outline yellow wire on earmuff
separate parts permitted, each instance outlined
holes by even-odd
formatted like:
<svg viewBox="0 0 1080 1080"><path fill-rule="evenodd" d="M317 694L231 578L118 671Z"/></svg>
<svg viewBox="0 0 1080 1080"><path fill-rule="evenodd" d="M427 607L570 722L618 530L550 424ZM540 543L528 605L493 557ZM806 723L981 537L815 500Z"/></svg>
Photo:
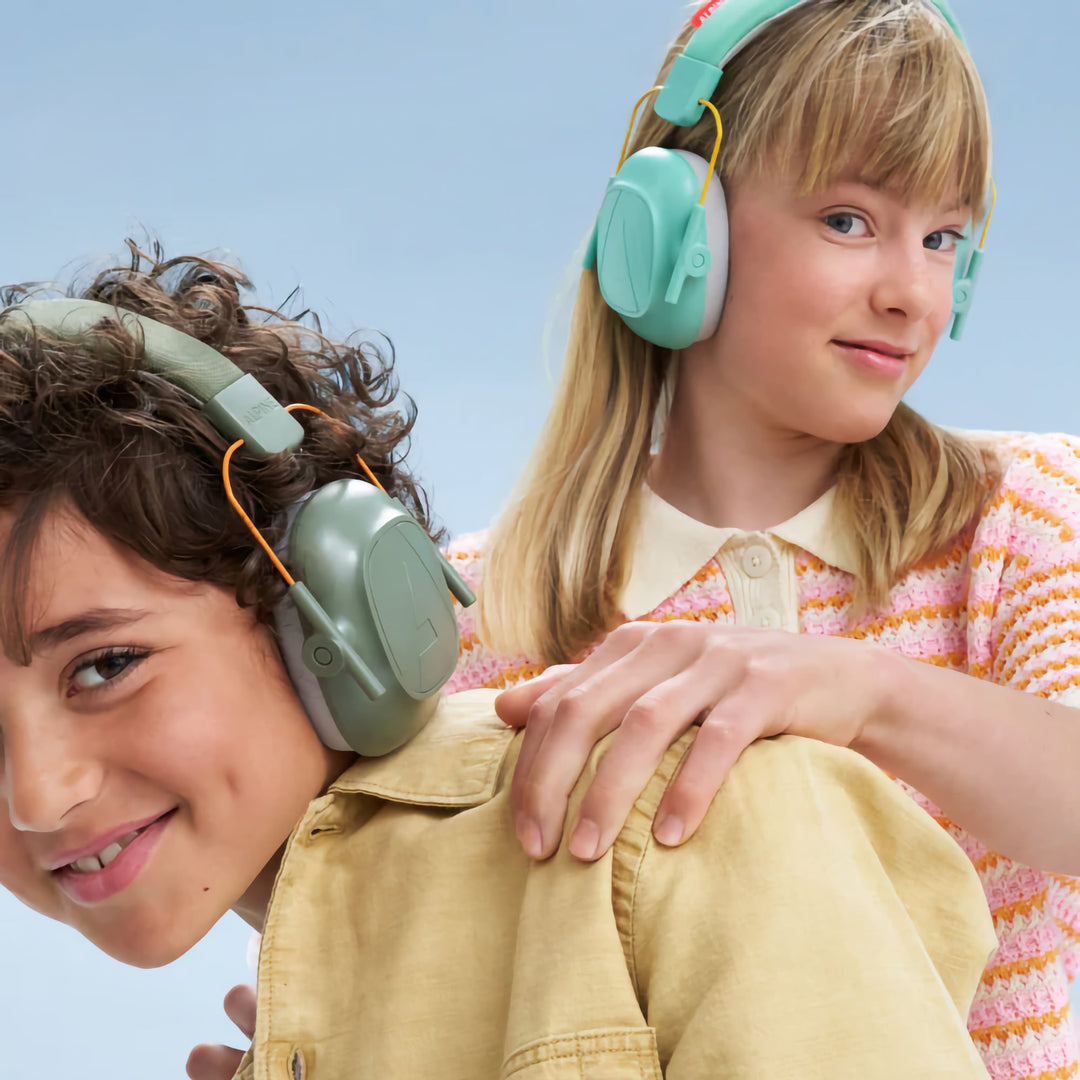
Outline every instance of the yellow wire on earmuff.
<svg viewBox="0 0 1080 1080"><path fill-rule="evenodd" d="M717 136L710 161L708 172L699 202L700 205L704 205L706 195L714 173L723 137L723 127L721 118L718 110L712 102L704 99L698 99L698 103L703 105L713 113L717 129Z"/></svg>
<svg viewBox="0 0 1080 1080"><path fill-rule="evenodd" d="M244 443L245 439L239 439L228 448L223 458L222 471L225 493L230 504L241 518L259 545L264 551L290 588L297 583L236 498L231 483L229 472L230 463L234 454ZM308 411L319 415L329 420L335 419L318 408L307 404L298 403L286 406L286 411ZM385 494L389 494L375 476L358 453L357 460L370 482Z"/></svg>
<svg viewBox="0 0 1080 1080"><path fill-rule="evenodd" d="M986 217L978 247L981 251L986 239L991 219L996 205L997 197L997 191L996 184L991 176L990 182L991 194L991 205Z"/></svg>
<svg viewBox="0 0 1080 1080"><path fill-rule="evenodd" d="M708 173L705 180L699 201L700 206L704 204L716 165L723 137L723 124L718 110L712 102L705 99L698 99L698 103L709 109L714 117L717 129L717 135L710 160ZM661 85L652 88L640 97L634 106L617 167L616 174L620 171L626 160L630 142L632 137L638 112L642 104L650 97L663 89Z"/></svg>
<svg viewBox="0 0 1080 1080"><path fill-rule="evenodd" d="M658 85L651 89L639 98L634 107L623 145L616 173L621 169L626 159L629 145L633 132L638 111L645 100L663 89L662 85Z"/></svg>

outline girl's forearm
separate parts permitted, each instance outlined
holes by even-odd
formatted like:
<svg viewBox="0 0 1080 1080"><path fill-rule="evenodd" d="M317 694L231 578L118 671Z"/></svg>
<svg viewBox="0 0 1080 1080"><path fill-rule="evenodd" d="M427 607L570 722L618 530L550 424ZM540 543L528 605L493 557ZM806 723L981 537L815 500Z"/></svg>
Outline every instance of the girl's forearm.
<svg viewBox="0 0 1080 1080"><path fill-rule="evenodd" d="M1044 871L1080 876L1080 710L958 673L874 649L874 660L884 681L883 707L868 720L853 747L882 768L906 781L940 807L947 816L994 851Z"/></svg>

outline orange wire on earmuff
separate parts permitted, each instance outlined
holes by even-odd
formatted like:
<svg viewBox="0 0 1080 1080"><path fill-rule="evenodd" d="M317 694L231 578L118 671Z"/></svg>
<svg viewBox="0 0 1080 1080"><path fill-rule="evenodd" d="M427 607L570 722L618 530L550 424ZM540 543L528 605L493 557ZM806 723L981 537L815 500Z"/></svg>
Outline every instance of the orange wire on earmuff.
<svg viewBox="0 0 1080 1080"><path fill-rule="evenodd" d="M236 498L232 488L229 472L230 463L233 455L244 443L245 439L239 439L228 448L223 458L222 473L225 492L229 503L238 514L290 588L297 583ZM318 408L307 404L298 403L286 406L286 412L307 411L315 413L329 420L335 419ZM356 454L357 461L372 484L385 494L388 494L359 454Z"/></svg>
<svg viewBox="0 0 1080 1080"><path fill-rule="evenodd" d="M710 161L708 174L705 180L699 202L700 206L704 204L716 165L723 137L723 125L718 109L711 101L704 99L698 99L698 103L709 109L713 114L717 129L717 135ZM642 104L652 95L662 90L664 86L660 85L652 88L638 99L634 106L616 171L618 174L626 160L627 153L633 133L638 112Z"/></svg>
<svg viewBox="0 0 1080 1080"><path fill-rule="evenodd" d="M233 443L227 450L223 460L222 470L225 491L229 502L242 519L257 542L263 549L286 582L291 587L295 585L295 580L284 566L276 554L240 504L234 495L229 474L229 467L233 453L243 445L245 440L241 439Z"/></svg>
<svg viewBox="0 0 1080 1080"><path fill-rule="evenodd" d="M286 411L291 413L294 411L308 411L319 415L329 420L333 421L335 419L316 407L306 404L298 403L286 406ZM389 494L371 471L359 454L356 457L359 464L371 482L385 494Z"/></svg>

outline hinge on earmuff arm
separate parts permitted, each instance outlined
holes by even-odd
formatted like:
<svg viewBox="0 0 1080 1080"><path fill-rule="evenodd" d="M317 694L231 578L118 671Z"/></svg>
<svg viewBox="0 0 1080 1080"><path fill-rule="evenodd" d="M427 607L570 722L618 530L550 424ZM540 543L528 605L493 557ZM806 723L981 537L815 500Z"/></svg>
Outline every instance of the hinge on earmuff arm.
<svg viewBox="0 0 1080 1080"><path fill-rule="evenodd" d="M707 242L706 211L703 205L697 204L691 211L672 275L664 299L668 304L677 304L688 277L704 277L709 271L711 264L711 255Z"/></svg>
<svg viewBox="0 0 1080 1080"><path fill-rule="evenodd" d="M317 632L306 637L301 654L305 665L319 678L329 678L346 670L372 702L385 694L385 688L346 640L321 606L302 582L298 582L288 589L288 596Z"/></svg>
<svg viewBox="0 0 1080 1080"><path fill-rule="evenodd" d="M951 340L958 341L962 336L974 296L975 286L983 258L983 251L977 247L972 253L965 275L953 284L953 310L954 318L950 333Z"/></svg>

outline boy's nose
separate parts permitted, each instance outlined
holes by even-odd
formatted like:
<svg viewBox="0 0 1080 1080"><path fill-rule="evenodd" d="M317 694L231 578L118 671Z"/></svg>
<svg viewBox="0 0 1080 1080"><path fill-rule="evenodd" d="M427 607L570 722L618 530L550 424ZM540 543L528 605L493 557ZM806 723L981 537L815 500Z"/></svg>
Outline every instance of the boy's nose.
<svg viewBox="0 0 1080 1080"><path fill-rule="evenodd" d="M12 826L20 831L48 833L61 829L70 810L95 798L100 789L103 771L100 763L79 752L62 737L49 738L39 735L32 740L22 739L17 733L8 731L5 735L1 794L6 801Z"/></svg>

